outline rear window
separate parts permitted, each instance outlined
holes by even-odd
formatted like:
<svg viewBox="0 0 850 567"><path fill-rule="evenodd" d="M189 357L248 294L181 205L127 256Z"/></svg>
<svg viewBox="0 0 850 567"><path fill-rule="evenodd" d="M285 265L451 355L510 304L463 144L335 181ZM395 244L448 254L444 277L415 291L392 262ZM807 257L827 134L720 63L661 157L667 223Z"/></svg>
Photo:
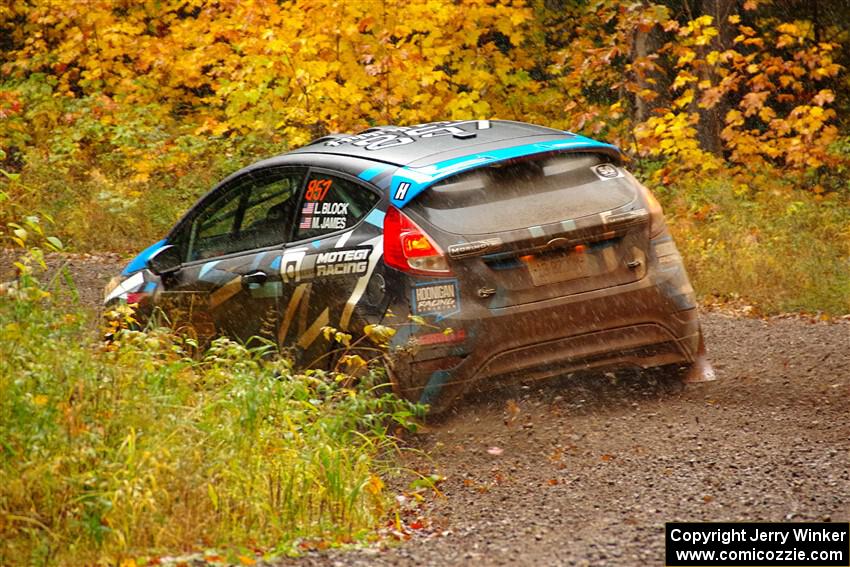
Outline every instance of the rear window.
<svg viewBox="0 0 850 567"><path fill-rule="evenodd" d="M350 180L316 170L310 175L304 190L304 196L297 220L296 240L314 238L353 227L377 204L379 197L368 189Z"/></svg>
<svg viewBox="0 0 850 567"><path fill-rule="evenodd" d="M609 163L609 158L593 154L574 153L499 164L463 173L436 184L425 191L410 205L431 223L445 231L460 234L482 234L502 232L578 218L612 209L628 203L635 198L635 191L630 181L623 176L622 170Z"/></svg>

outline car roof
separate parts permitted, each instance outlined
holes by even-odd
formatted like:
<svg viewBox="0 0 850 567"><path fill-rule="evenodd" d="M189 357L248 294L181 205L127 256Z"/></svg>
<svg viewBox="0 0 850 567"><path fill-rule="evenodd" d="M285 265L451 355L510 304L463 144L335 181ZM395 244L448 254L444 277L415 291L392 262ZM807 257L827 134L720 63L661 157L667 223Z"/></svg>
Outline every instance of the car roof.
<svg viewBox="0 0 850 567"><path fill-rule="evenodd" d="M403 207L434 183L463 171L527 156L566 152L596 152L606 155L617 164L622 162L622 154L617 147L565 131L516 121L494 120L463 120L434 122L406 127L398 126L373 127L357 134L338 134L319 138L302 147L277 156L255 162L231 174L214 186L201 200L205 200L234 178L269 167L290 166L325 167L356 176L389 193L390 202L397 207ZM122 272L127 275L142 265L144 255L159 248L167 240L162 240L143 252ZM169 235L185 222L195 208L197 203L172 228Z"/></svg>
<svg viewBox="0 0 850 567"><path fill-rule="evenodd" d="M416 166L427 165L451 155L465 155L537 141L547 141L577 136L565 131L520 122L500 120L467 120L463 121L444 121L408 126L382 126L370 128L357 134L338 134L322 137L289 154L329 154L363 158L399 166L409 165L415 162Z"/></svg>
<svg viewBox="0 0 850 567"><path fill-rule="evenodd" d="M438 121L406 127L396 126L374 127L358 134L342 134L323 137L285 155L289 159L310 159L315 160L340 159L340 167L346 162L359 161L368 160L375 164L357 173L360 178L373 183L383 190L389 190L391 203L399 208L403 207L434 183L463 171L510 160L549 153L574 152L591 152L605 154L617 164L622 163L622 154L617 147L565 131L515 121L493 120Z"/></svg>

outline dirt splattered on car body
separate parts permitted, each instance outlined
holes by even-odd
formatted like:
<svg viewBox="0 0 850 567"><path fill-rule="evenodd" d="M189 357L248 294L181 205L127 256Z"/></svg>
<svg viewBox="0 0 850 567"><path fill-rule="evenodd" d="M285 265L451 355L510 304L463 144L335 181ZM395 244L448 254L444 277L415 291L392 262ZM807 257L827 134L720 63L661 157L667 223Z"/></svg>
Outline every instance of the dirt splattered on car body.
<svg viewBox="0 0 850 567"><path fill-rule="evenodd" d="M431 406L433 413L446 410L476 382L500 380L515 375L541 378L589 368L667 368L693 379L711 379L691 284L658 202L624 167L618 148L564 131L511 121L474 120L372 128L358 134L327 136L294 151L252 165L231 175L200 200L161 241L147 248L125 268L108 293L106 301L138 301L141 315L159 308L176 324L192 326L200 337L224 334L245 340L260 334L291 350L302 364L333 361L320 331L327 325L358 336L375 323L399 327L389 346L396 351L388 370L397 394Z"/></svg>

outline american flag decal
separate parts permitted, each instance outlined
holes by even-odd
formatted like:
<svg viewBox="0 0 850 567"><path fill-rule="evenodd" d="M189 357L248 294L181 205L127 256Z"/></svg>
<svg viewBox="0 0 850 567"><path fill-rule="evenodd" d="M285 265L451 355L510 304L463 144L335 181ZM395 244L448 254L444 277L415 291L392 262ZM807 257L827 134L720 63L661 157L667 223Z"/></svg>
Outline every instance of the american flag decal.
<svg viewBox="0 0 850 567"><path fill-rule="evenodd" d="M303 208L302 210L302 214L307 215L311 215L315 213L316 202L309 202L309 203L305 203Z"/></svg>
<svg viewBox="0 0 850 567"><path fill-rule="evenodd" d="M301 229L310 229L312 225L312 216L302 216L302 218L299 227Z"/></svg>

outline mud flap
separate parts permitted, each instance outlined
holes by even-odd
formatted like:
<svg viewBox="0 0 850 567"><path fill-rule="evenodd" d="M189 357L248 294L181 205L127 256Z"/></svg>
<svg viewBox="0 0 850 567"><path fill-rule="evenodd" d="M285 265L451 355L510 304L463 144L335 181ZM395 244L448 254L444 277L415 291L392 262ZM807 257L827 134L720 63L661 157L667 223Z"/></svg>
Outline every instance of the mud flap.
<svg viewBox="0 0 850 567"><path fill-rule="evenodd" d="M700 331L699 343L696 358L694 362L688 370L684 377L683 382L687 384L715 381L717 378L714 370L707 356L702 333Z"/></svg>
<svg viewBox="0 0 850 567"><path fill-rule="evenodd" d="M435 370L429 375L425 385L413 378L413 373L409 361L384 355L384 362L393 391L398 396L414 403L425 404L429 406L428 414L432 416L442 414L447 410L468 391L471 384L471 380L453 380L452 368Z"/></svg>

